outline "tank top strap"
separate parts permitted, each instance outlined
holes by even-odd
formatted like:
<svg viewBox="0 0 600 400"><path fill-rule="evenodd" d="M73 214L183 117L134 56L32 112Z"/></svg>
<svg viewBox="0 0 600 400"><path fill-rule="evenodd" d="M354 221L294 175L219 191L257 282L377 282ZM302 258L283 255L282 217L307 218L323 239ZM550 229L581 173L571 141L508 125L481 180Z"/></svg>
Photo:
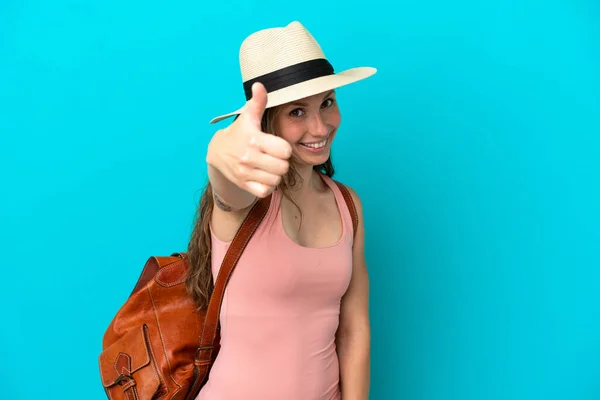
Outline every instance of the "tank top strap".
<svg viewBox="0 0 600 400"><path fill-rule="evenodd" d="M329 187L333 191L342 219L344 233L346 238L348 238L352 241L354 236L353 227L353 221L351 212L340 189L333 179L324 174L319 172L319 173L323 180Z"/></svg>
<svg viewBox="0 0 600 400"><path fill-rule="evenodd" d="M270 203L269 204L269 208L266 214L258 228L253 236L256 236L263 231L270 231L272 228L277 217L279 207L281 199L281 194L280 190L275 190L271 195ZM228 241L223 241L216 237L213 230L211 222L209 218L209 225L213 249L216 247L226 250L232 242L232 240Z"/></svg>
<svg viewBox="0 0 600 400"><path fill-rule="evenodd" d="M278 212L280 207L281 199L282 194L279 188L272 192L271 197L269 208L259 228L261 230L265 230L269 231L272 229L273 225L276 221Z"/></svg>

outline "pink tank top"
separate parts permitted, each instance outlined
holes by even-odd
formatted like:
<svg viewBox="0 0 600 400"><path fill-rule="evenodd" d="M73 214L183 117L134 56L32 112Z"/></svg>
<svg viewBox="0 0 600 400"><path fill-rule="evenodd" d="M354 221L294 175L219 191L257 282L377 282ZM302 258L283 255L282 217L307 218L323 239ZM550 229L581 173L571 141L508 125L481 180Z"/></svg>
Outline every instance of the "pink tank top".
<svg viewBox="0 0 600 400"><path fill-rule="evenodd" d="M335 334L338 327L341 299L349 285L352 269L352 219L339 188L329 177L322 175L324 181L334 193L342 219L342 236L336 244L325 248L309 248L301 246L288 237L283 228L280 204L282 193L278 190L273 193L269 211L249 243L238 263L226 288L220 316L221 334L221 348L207 381L196 400L340 400L339 381L339 366L335 342ZM220 241L212 234L212 273L216 277L229 243Z"/></svg>

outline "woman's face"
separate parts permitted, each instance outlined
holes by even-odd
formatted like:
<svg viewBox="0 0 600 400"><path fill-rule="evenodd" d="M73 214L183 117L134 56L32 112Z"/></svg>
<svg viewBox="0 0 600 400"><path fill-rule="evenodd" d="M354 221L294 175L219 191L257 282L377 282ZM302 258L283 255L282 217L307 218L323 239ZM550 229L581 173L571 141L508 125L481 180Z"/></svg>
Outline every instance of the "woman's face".
<svg viewBox="0 0 600 400"><path fill-rule="evenodd" d="M336 100L334 91L332 90L283 105L279 109L274 121L275 133L290 143L292 147L292 156L299 165L319 165L324 163L329 159L331 144L341 122L341 115Z"/></svg>

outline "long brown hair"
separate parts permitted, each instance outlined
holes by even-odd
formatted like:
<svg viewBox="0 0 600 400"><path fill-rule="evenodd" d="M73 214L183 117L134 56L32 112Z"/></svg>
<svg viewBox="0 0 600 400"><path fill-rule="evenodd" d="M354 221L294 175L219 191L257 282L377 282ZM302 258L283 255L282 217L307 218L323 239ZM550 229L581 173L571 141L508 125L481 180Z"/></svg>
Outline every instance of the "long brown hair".
<svg viewBox="0 0 600 400"><path fill-rule="evenodd" d="M186 279L186 287L199 309L206 309L213 289L213 281L211 265L211 233L209 224L214 205L212 187L209 181L204 189L196 212L194 226L188 246L188 273ZM291 161L289 169L278 187L287 198L302 212L299 206L290 194L291 189L301 182L301 178L294 167ZM263 132L276 134L273 125L280 107L266 109L261 122ZM330 177L334 176L334 169L330 156L325 163L313 167L313 169Z"/></svg>

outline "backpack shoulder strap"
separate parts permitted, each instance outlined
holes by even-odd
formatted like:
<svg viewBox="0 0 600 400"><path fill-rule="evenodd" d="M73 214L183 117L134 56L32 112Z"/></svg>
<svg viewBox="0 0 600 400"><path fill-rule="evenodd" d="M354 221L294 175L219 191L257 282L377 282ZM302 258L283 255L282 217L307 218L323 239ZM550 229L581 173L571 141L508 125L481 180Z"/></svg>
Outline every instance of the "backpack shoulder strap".
<svg viewBox="0 0 600 400"><path fill-rule="evenodd" d="M340 190L343 196L352 218L353 226L353 233L355 238L359 221L358 220L358 216L355 204L350 193L348 189L345 185L340 182L334 180L334 181Z"/></svg>
<svg viewBox="0 0 600 400"><path fill-rule="evenodd" d="M196 359L206 359L210 360L210 356L216 335L223 296L225 292L225 288L236 265L243 251L265 216L269 208L272 194L266 197L258 200L251 209L238 230L225 255L215 282L206 313L205 321L201 335L199 353Z"/></svg>

